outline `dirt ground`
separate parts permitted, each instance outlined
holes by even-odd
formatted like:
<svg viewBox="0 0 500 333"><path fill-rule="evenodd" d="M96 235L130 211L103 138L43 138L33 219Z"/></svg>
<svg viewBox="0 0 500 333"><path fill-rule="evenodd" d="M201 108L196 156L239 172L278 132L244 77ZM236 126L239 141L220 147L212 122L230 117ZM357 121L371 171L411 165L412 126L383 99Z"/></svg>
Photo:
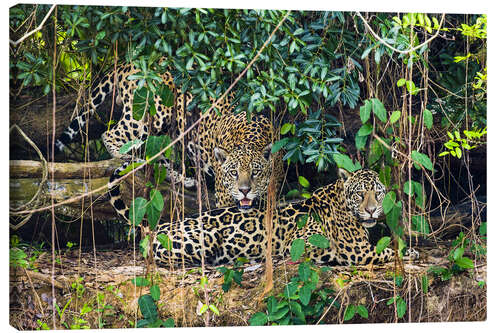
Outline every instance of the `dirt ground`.
<svg viewBox="0 0 500 333"><path fill-rule="evenodd" d="M51 253L43 252L31 261L30 268L10 269L10 324L18 330L31 330L44 327L55 328L133 328L142 317L138 304L139 296L149 292L149 287L137 287L131 281L134 277L149 274L160 288L160 297L157 302L159 319L173 318L176 327L199 326L249 326L249 318L258 311L266 312L266 302L262 295L264 287L264 265L246 264L241 286L233 284L227 293L220 288L224 281L222 274L213 268L207 268L205 274L208 280L206 295L200 288L201 269L170 270L153 266L148 273L142 255L133 249L81 252L75 249L57 253L55 263ZM399 287L394 284L393 273L397 267L394 262L376 266L344 267L334 267L320 274L320 289L331 288L337 305L325 308L321 317L321 324L342 324L347 304L363 304L369 312L366 319L356 314L348 323L481 321L486 319L486 263L476 263L476 269L454 275L445 281L427 271L432 266L446 266L448 250L445 245L418 249L422 255L418 262L404 263L404 280ZM275 261L274 266L274 287L270 294L277 295L297 272L298 265L284 261ZM397 294L406 300L407 309L400 319L397 314L396 307L386 302ZM207 301L217 307L219 315L209 311L199 316L200 306ZM428 279L428 290L423 289L423 275ZM53 268L55 280L53 288L50 282ZM478 286L478 281L485 281L483 286Z"/></svg>

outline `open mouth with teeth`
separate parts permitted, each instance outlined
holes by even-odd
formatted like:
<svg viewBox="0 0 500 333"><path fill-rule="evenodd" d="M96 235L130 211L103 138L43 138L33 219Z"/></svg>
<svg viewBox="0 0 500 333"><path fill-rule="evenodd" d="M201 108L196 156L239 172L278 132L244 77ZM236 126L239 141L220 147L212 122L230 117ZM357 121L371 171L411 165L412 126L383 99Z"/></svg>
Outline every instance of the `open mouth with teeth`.
<svg viewBox="0 0 500 333"><path fill-rule="evenodd" d="M244 209L244 210L252 208L252 204L253 200L246 198L244 198L238 202L238 206L240 209Z"/></svg>

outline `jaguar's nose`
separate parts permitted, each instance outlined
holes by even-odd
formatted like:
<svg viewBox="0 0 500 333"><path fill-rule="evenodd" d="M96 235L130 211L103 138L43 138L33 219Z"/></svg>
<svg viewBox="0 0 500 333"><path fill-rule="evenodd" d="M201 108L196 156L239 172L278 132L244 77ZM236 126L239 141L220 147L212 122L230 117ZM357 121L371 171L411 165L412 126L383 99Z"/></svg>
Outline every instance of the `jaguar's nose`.
<svg viewBox="0 0 500 333"><path fill-rule="evenodd" d="M250 189L247 187L242 187L238 189L240 190L239 191L245 196L247 195Z"/></svg>
<svg viewBox="0 0 500 333"><path fill-rule="evenodd" d="M371 217L375 212L376 211L376 207L370 206L371 207L367 207L366 206L365 211L370 214Z"/></svg>

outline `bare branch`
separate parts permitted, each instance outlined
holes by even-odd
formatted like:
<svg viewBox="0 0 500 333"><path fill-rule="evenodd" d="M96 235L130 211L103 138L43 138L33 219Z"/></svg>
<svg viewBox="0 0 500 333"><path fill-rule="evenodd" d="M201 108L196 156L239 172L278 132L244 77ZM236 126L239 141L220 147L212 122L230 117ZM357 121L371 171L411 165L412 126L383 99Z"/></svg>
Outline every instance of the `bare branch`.
<svg viewBox="0 0 500 333"><path fill-rule="evenodd" d="M16 41L15 42L9 39L9 41L12 45L16 46L22 42L27 38L36 32L42 29L42 28L56 6L56 4L54 4L50 9L43 20L37 28L26 34L18 40Z"/></svg>
<svg viewBox="0 0 500 333"><path fill-rule="evenodd" d="M410 49L404 50L399 50L395 48L389 44L374 32L374 31L366 20L360 13L361 12L356 12L356 15L361 18L367 28L373 36L385 46L394 51L401 54L407 54L417 50L426 45L438 36L445 18L445 14L442 14L441 20L438 28L435 34L430 38L423 43L415 47L411 47Z"/></svg>

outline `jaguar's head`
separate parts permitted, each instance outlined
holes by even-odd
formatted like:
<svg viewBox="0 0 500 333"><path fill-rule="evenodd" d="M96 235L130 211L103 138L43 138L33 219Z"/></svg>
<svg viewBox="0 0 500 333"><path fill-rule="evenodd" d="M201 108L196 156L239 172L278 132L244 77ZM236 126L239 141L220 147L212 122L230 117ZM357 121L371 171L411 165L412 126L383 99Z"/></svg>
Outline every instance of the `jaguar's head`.
<svg viewBox="0 0 500 333"><path fill-rule="evenodd" d="M259 199L266 195L268 186L270 181L272 167L271 148L271 144L261 149L257 149L252 146L241 145L230 151L217 147L214 150L214 155L220 166L216 170L215 174L216 180L217 206L219 207L237 204L240 210L247 210L257 203Z"/></svg>
<svg viewBox="0 0 500 333"><path fill-rule="evenodd" d="M348 208L364 227L372 227L377 223L377 219L383 215L383 210L382 203L386 193L385 187L380 181L377 173L371 170L360 170L350 173L343 169L339 169L339 176L344 179L344 191Z"/></svg>

